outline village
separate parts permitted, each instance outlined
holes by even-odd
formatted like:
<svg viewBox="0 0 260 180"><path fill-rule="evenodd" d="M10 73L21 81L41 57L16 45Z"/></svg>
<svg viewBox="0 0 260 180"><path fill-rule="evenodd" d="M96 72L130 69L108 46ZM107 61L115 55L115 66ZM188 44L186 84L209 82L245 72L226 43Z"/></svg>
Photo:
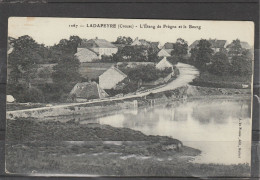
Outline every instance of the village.
<svg viewBox="0 0 260 180"><path fill-rule="evenodd" d="M138 32L129 28L123 30L109 26L115 24L147 24L156 25L145 20L140 23L122 20L77 19L68 21L62 18L41 18L31 19L25 18L26 25L21 25L15 21L10 22L11 29L16 27L20 30L24 26L25 31L9 34L7 50L6 123L6 170L11 173L40 175L46 173L51 175L59 173L66 174L114 176L174 176L212 176L235 175L246 176L250 171L250 158L252 87L253 42L247 34L233 33L244 28L243 32L253 28L253 24L247 22L234 26L227 22L220 22L228 29L226 37L216 29L220 24L211 23L207 26L194 21L186 22L186 26L192 25L192 30L187 31L173 28L183 24L167 21L160 23L170 26L166 29L140 28ZM93 31L79 27L67 27L70 24L84 24L100 25L100 27L90 27ZM62 22L66 22L66 32L62 29L58 34L54 26ZM44 27L48 27L53 33L39 26L38 21L44 21ZM215 34L205 35L204 31L206 27ZM37 29L37 33L33 27L27 25L33 23ZM46 26L53 22L53 26Z"/></svg>
<svg viewBox="0 0 260 180"><path fill-rule="evenodd" d="M139 94L150 91L163 86L177 78L180 72L176 65L181 62L192 64L190 61L192 49L195 49L200 42L198 39L188 46L186 41L179 38L175 43L167 42L164 45L159 42L151 42L137 37L133 40L129 37L119 37L116 42L110 42L104 39L97 38L87 40L83 39L77 42L76 47L76 51L74 55L79 62L78 71L81 77L80 82L75 82L67 92L67 97L65 102L86 102L92 100L104 99L110 97L121 97ZM34 73L38 74L30 80L29 88L33 86L38 87L46 83L51 84L55 83L52 74L55 68L58 63L46 63L42 64L38 64ZM235 45L236 41L229 43L225 40L209 39L210 49L212 50L212 54L216 54L224 52L228 54ZM242 49L250 54L253 48L246 42L239 42ZM9 103L15 102L17 98L11 94L8 94L7 101ZM12 53L14 49L13 44L14 40L10 41L8 54ZM21 76L17 82L23 83ZM139 54L136 57L133 53ZM8 81L12 84L12 79ZM211 64L211 61L206 64Z"/></svg>

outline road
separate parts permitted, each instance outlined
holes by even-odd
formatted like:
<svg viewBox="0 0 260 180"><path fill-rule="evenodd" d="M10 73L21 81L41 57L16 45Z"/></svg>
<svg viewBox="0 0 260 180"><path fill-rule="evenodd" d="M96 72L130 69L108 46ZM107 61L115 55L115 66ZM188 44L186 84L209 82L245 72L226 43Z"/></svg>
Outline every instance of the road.
<svg viewBox="0 0 260 180"><path fill-rule="evenodd" d="M180 73L178 77L174 80L165 86L160 88L149 91L149 92L142 93L138 94L142 96L145 95L146 95L150 93L156 93L165 91L169 90L173 90L180 87L184 86L191 82L195 77L199 75L199 72L194 66L182 63L179 63L176 65L179 70Z"/></svg>
<svg viewBox="0 0 260 180"><path fill-rule="evenodd" d="M153 90L148 90L145 92L141 92L136 94L123 96L124 97L117 97L102 99L95 100L86 102L78 103L73 103L67 104L57 105L50 107L43 107L28 109L20 110L16 110L20 112L25 111L44 110L56 108L66 107L79 105L95 103L96 102L102 102L114 100L122 100L137 97L141 97L147 95L151 93L156 93L165 91L169 90L173 90L182 86L184 86L191 82L199 73L199 72L194 66L182 63L179 63L176 65L179 70L180 74L179 75L176 79L172 81L168 84L162 87L151 89ZM9 111L6 113L10 113L15 112L17 111Z"/></svg>

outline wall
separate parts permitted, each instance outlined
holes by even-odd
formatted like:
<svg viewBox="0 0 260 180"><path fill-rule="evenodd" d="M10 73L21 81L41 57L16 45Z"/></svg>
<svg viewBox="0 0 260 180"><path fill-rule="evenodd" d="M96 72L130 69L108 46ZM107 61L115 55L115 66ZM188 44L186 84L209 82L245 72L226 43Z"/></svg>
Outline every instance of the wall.
<svg viewBox="0 0 260 180"><path fill-rule="evenodd" d="M52 120L56 118L60 118L58 119L65 122L70 119L65 117L69 117L74 116L84 115L84 117L89 118L103 115L103 114L111 112L114 110L118 110L122 109L131 108L135 106L134 101L110 101L108 102L101 102L90 104L85 103L73 105L68 105L49 107L38 108L22 110L12 111L8 111L6 114L6 119L9 120L19 120L19 118L33 118L38 121L41 121Z"/></svg>
<svg viewBox="0 0 260 180"><path fill-rule="evenodd" d="M115 87L117 83L121 82L121 81L126 78L123 76L115 70L112 68L109 69L101 75L99 77L99 84L102 89L111 89Z"/></svg>

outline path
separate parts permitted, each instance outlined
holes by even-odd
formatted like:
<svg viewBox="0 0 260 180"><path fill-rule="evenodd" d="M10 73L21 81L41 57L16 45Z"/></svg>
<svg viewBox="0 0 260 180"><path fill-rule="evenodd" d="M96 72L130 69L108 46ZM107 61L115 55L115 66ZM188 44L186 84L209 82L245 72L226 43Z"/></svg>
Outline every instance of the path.
<svg viewBox="0 0 260 180"><path fill-rule="evenodd" d="M23 111L45 110L49 109L65 107L73 106L78 105L89 104L98 102L102 102L114 100L122 100L137 97L141 97L147 95L151 93L156 93L165 91L169 90L173 90L182 86L184 86L186 85L194 79L199 73L199 72L194 66L182 63L179 63L176 65L179 70L180 73L178 77L174 80L168 84L162 87L151 90L148 90L148 91L126 96L115 98L116 97L111 98L101 99L91 101L80 103L73 103L67 104L57 105L50 107L41 107L37 108L27 109L12 111L8 111L8 113L10 113L18 111L22 112Z"/></svg>

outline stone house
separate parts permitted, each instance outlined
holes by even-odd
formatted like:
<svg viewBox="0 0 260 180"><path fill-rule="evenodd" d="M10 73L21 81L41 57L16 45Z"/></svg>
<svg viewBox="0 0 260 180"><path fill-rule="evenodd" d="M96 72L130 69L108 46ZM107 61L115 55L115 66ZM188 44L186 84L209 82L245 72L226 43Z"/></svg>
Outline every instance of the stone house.
<svg viewBox="0 0 260 180"><path fill-rule="evenodd" d="M131 45L133 46L137 45L138 46L144 45L142 46L150 46L150 43L144 39L139 39L137 36L136 38L132 43Z"/></svg>
<svg viewBox="0 0 260 180"><path fill-rule="evenodd" d="M102 55L110 56L117 53L118 49L118 47L117 47L111 43L104 39L100 39L96 38L95 39L91 39L86 41L87 40L82 40L82 42L78 45L77 52L77 53L83 49L87 49L91 50L97 54L99 59L100 59ZM94 55L93 53L92 55Z"/></svg>
<svg viewBox="0 0 260 180"><path fill-rule="evenodd" d="M163 49L169 49L173 50L174 48L174 43L166 42L162 48Z"/></svg>
<svg viewBox="0 0 260 180"><path fill-rule="evenodd" d="M111 89L116 88L116 85L120 82L124 80L127 76L126 74L125 74L117 68L113 66L112 65L109 69L99 76L99 84L101 88L106 89Z"/></svg>
<svg viewBox="0 0 260 180"><path fill-rule="evenodd" d="M86 101L92 99L101 99L106 97L109 95L95 82L83 82L81 83L77 83L73 88L70 93L70 95L72 98L73 99L77 101L77 102L81 102Z"/></svg>
<svg viewBox="0 0 260 180"><path fill-rule="evenodd" d="M162 49L158 52L157 56L158 54L158 57L170 57L171 55L171 53L172 49Z"/></svg>
<svg viewBox="0 0 260 180"><path fill-rule="evenodd" d="M172 68L173 71L173 64L168 61L166 57L164 57L157 65L156 63L156 68L162 70L164 70L166 68Z"/></svg>
<svg viewBox="0 0 260 180"><path fill-rule="evenodd" d="M84 48L77 48L77 53L75 55L79 60L81 63L88 62L93 62L95 60L100 59L98 53L97 53L94 51L90 49Z"/></svg>

